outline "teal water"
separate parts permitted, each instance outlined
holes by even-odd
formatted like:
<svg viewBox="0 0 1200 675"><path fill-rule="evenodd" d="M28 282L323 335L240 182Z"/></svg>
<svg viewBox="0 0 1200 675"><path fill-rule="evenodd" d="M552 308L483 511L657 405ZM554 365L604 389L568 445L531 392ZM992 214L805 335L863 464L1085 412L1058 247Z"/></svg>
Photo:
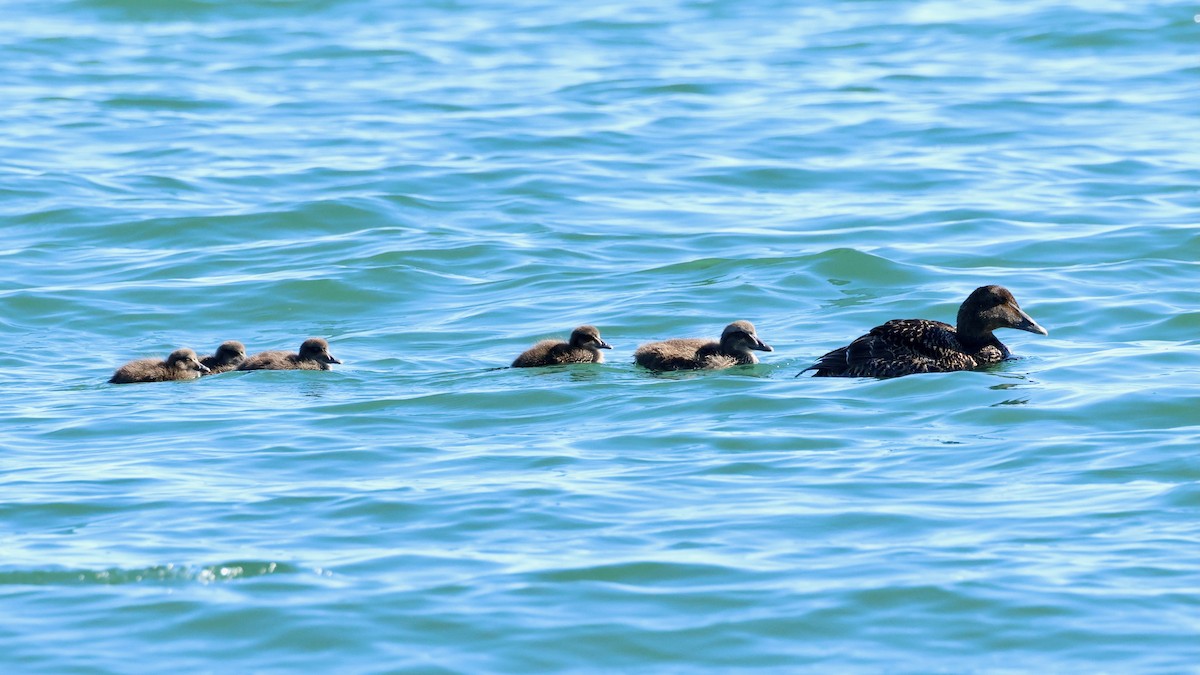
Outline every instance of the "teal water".
<svg viewBox="0 0 1200 675"><path fill-rule="evenodd" d="M723 672L739 670L1189 672L1200 659L1200 228L1200 26L1192 3L1024 2L639 3L284 1L8 0L0 49L0 340L0 664L5 672ZM991 370L875 381L793 378L817 356L890 318L950 319L966 293L983 283L1005 284L1051 335L1003 335L1017 357ZM121 362L239 338L252 351L295 348L308 335L326 336L343 364L332 372L237 372L194 382L115 386L104 382ZM631 365L637 344L674 336L714 336L732 319L750 319L774 350L756 367L655 377ZM614 347L605 365L529 370L503 368L527 345L593 322Z"/></svg>

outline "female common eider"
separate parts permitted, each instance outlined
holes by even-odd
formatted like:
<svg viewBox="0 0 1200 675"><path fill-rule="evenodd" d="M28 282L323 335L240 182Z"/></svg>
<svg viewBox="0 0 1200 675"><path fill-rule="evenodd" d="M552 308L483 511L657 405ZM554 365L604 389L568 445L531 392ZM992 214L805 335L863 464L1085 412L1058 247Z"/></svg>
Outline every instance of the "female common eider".
<svg viewBox="0 0 1200 675"><path fill-rule="evenodd" d="M1049 333L1020 308L1011 292L997 284L981 287L972 292L959 308L956 327L939 321L919 319L892 320L874 328L848 345L825 354L812 366L799 373L815 370L814 377L865 377L888 378L918 373L968 370L996 363L1011 356L1011 352L993 335L993 330L1000 328L1013 328L1043 335Z"/></svg>
<svg viewBox="0 0 1200 675"><path fill-rule="evenodd" d="M540 341L517 357L511 367L534 367L580 363L603 363L603 355L599 350L612 348L600 336L598 329L593 326L587 325L573 329L568 342L551 339Z"/></svg>
<svg viewBox="0 0 1200 675"><path fill-rule="evenodd" d="M236 370L241 363L246 359L246 353L244 345L237 341L231 340L221 344L213 355L205 356L200 362L210 370L207 374L216 374Z"/></svg>
<svg viewBox="0 0 1200 675"><path fill-rule="evenodd" d="M749 321L735 321L724 329L719 342L702 339L675 339L642 345L634 352L635 361L640 365L651 370L662 371L704 369L719 369L738 365L753 364L759 362L752 350L771 352L772 348L757 337L754 326Z"/></svg>
<svg viewBox="0 0 1200 675"><path fill-rule="evenodd" d="M207 373L209 369L199 362L197 355L192 349L182 348L173 352L164 360L151 358L132 361L119 368L112 376L108 382L117 384L197 379L203 373Z"/></svg>
<svg viewBox="0 0 1200 675"><path fill-rule="evenodd" d="M269 351L260 353L250 357L241 363L237 369L242 371L249 370L292 370L296 369L311 370L331 370L330 364L338 364L342 362L329 354L327 341L320 338L311 338L302 343L298 354L284 351Z"/></svg>

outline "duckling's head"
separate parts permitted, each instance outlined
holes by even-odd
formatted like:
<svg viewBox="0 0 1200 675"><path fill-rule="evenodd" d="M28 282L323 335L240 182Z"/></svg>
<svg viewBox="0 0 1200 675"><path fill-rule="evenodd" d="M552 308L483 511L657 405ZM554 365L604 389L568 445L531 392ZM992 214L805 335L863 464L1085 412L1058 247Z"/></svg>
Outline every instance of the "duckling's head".
<svg viewBox="0 0 1200 675"><path fill-rule="evenodd" d="M321 338L311 338L303 342L299 350L299 357L303 360L311 360L327 364L339 364L342 362L335 358L329 353L327 341Z"/></svg>
<svg viewBox="0 0 1200 675"><path fill-rule="evenodd" d="M181 348L171 353L168 357L166 362L168 368L184 371L197 371L203 373L210 372L209 368L200 363L198 356L194 350L187 348Z"/></svg>
<svg viewBox="0 0 1200 675"><path fill-rule="evenodd" d="M774 349L759 339L753 324L748 321L740 320L732 323L724 328L720 341L722 348L727 351L737 351L756 350L770 352Z"/></svg>
<svg viewBox="0 0 1200 675"><path fill-rule="evenodd" d="M229 365L231 366L239 364L246 359L246 353L244 345L238 341L233 340L222 343L217 349L215 354L217 362L222 365Z"/></svg>
<svg viewBox="0 0 1200 675"><path fill-rule="evenodd" d="M601 337L597 327L586 325L577 328L572 331L569 341L569 346L579 348L606 349L612 349L611 345L605 342Z"/></svg>

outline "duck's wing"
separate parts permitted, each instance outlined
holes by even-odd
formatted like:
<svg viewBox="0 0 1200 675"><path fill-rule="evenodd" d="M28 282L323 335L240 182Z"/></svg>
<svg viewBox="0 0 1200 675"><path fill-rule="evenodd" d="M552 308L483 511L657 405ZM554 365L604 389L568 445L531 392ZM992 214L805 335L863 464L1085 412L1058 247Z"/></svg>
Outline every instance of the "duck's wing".
<svg viewBox="0 0 1200 675"><path fill-rule="evenodd" d="M818 377L892 377L923 372L940 372L973 368L976 364L971 357L963 352L953 326L937 321L919 319L891 320L874 328L848 345L834 350L826 354L807 370L815 370Z"/></svg>
<svg viewBox="0 0 1200 675"><path fill-rule="evenodd" d="M923 356L931 358L940 358L947 352L962 352L962 346L957 337L957 333L954 327L943 322L923 319L890 320L872 329L868 335L874 337L878 343L875 347L880 358L891 356Z"/></svg>

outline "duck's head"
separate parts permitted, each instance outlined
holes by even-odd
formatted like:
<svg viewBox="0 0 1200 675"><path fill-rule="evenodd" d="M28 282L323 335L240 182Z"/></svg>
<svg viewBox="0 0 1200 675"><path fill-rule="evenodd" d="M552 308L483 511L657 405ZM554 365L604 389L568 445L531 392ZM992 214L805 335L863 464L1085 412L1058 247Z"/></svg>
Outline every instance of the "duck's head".
<svg viewBox="0 0 1200 675"><path fill-rule="evenodd" d="M1049 332L1021 309L1011 292L1002 286L989 285L978 288L970 294L960 307L957 320L959 335L987 335L997 328L1013 328L1047 336Z"/></svg>

